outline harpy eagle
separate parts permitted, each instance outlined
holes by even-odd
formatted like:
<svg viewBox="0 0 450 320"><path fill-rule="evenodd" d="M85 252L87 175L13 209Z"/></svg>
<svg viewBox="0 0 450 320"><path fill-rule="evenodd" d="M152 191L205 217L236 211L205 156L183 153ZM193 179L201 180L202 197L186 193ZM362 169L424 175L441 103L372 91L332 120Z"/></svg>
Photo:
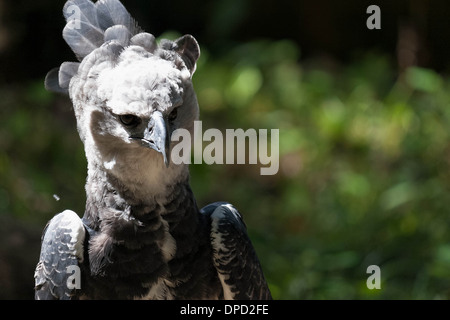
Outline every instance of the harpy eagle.
<svg viewBox="0 0 450 320"><path fill-rule="evenodd" d="M63 31L63 37L80 62L66 62L48 73L45 83L47 89L69 94L73 104L79 134L84 144L88 165L86 188L87 199L83 219L71 210L63 211L52 218L44 229L40 256L35 273L35 299L270 299L271 295L241 215L230 203L217 202L199 209L189 184L188 164L177 165L171 162L170 151L173 145L170 138L175 129L184 128L192 133L194 120L198 119L198 104L191 80L200 54L199 46L191 35L186 35L175 41L162 40L157 44L154 36L141 30L119 0L101 0L94 3L88 0L68 0L63 10L67 23Z"/></svg>

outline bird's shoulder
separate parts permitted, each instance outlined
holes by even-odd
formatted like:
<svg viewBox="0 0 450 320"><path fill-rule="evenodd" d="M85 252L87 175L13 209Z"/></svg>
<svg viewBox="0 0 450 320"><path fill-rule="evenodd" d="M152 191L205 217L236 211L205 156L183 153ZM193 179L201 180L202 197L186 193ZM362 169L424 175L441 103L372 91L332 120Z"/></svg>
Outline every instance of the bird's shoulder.
<svg viewBox="0 0 450 320"><path fill-rule="evenodd" d="M247 229L242 217L238 210L232 204L225 202L217 202L201 208L201 213L210 218L210 236L213 253L212 260L222 286L224 299L270 299L271 297L260 263L250 239L247 233Z"/></svg>
<svg viewBox="0 0 450 320"><path fill-rule="evenodd" d="M83 222L75 212L70 210L65 210L52 218L47 224L43 231L40 258L35 271L35 299L68 299L73 296L78 288L80 280L80 265L84 259L84 246L86 235L86 231Z"/></svg>

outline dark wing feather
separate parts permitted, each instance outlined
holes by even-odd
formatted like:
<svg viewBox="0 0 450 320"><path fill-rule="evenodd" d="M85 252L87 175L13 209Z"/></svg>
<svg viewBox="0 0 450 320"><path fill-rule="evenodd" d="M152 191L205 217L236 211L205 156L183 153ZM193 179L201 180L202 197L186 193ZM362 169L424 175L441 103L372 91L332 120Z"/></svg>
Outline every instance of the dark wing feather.
<svg viewBox="0 0 450 320"><path fill-rule="evenodd" d="M263 272L256 254L251 242L248 236L245 225L240 214L231 204L223 202L217 202L204 207L201 212L211 217L211 238L213 250L213 262L216 269L223 288L224 298L237 300L252 299L271 299L271 295L264 277Z"/></svg>
<svg viewBox="0 0 450 320"><path fill-rule="evenodd" d="M77 288L70 282L75 272L79 271L80 264L83 260L84 254L85 229L81 220L73 211L67 210L55 216L44 229L40 258L35 271L35 299L42 300L58 299L63 300L70 299L76 296L77 292Z"/></svg>

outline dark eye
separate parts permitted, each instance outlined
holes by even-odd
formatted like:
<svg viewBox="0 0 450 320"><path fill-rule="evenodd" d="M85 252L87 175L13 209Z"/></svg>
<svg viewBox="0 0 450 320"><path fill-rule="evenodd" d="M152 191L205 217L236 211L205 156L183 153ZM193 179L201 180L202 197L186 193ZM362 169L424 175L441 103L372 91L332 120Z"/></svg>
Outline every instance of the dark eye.
<svg viewBox="0 0 450 320"><path fill-rule="evenodd" d="M179 108L174 108L176 109L173 109L171 113L169 115L168 120L170 121L174 121L177 117L177 109Z"/></svg>
<svg viewBox="0 0 450 320"><path fill-rule="evenodd" d="M126 126L131 127L137 126L140 122L140 118L136 116L130 114L126 114L124 115L120 115L119 118L122 123Z"/></svg>

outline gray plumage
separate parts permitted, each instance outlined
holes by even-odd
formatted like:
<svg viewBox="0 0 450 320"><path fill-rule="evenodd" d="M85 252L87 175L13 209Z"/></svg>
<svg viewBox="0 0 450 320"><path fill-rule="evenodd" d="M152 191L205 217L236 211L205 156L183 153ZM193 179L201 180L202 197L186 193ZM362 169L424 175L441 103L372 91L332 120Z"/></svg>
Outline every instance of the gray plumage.
<svg viewBox="0 0 450 320"><path fill-rule="evenodd" d="M189 184L189 170L187 164L175 165L170 158L170 152L174 145L170 138L175 129L183 128L193 133L193 123L198 117L198 105L191 79L201 52L193 36L186 35L175 41L162 40L158 46L154 36L141 31L119 0L101 0L95 3L88 0L69 0L63 8L67 23L62 35L80 62L64 62L60 67L49 72L45 81L46 88L53 91L68 93L73 103L78 131L83 142L88 163L88 175L86 185L86 207L82 220L73 211L67 210L56 215L47 225L43 234L41 254L35 273L35 299L270 299L271 297L258 260L239 212L230 204L223 202L213 203L199 210Z"/></svg>

